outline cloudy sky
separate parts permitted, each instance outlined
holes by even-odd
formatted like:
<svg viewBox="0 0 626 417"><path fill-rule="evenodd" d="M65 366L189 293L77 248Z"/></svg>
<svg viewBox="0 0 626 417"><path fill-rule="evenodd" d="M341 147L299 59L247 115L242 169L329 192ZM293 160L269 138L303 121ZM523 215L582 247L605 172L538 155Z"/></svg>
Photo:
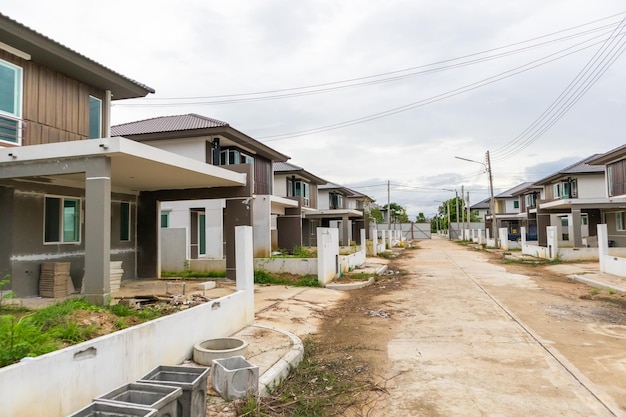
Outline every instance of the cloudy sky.
<svg viewBox="0 0 626 417"><path fill-rule="evenodd" d="M488 197L487 178L482 165L453 158L457 156L481 162L490 150L495 194L525 181L535 181L593 153L602 153L625 143L626 56L620 56L624 42L620 24L626 15L624 0L535 0L513 1L491 0L366 0L190 0L168 1L0 0L2 13L107 66L156 90L149 98L116 103L112 111L114 124L166 115L196 113L216 118L290 156L292 162L323 178L363 191L384 205L387 200L387 181L391 184L391 200L405 206L412 217L420 211L431 217L442 200L450 198L464 186L473 203Z"/></svg>

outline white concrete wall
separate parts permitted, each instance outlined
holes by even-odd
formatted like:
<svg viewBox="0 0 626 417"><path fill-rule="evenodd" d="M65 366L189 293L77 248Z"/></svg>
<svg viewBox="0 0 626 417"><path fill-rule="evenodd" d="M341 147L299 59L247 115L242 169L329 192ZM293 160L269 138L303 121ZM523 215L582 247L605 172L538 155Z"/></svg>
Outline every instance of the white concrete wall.
<svg viewBox="0 0 626 417"><path fill-rule="evenodd" d="M188 139L158 140L142 142L148 145L158 148L202 162L206 162L206 140L202 138L191 138Z"/></svg>
<svg viewBox="0 0 626 417"><path fill-rule="evenodd" d="M318 275L318 260L315 258L257 258L253 260L255 269L263 270L272 273L288 273L300 275Z"/></svg>
<svg viewBox="0 0 626 417"><path fill-rule="evenodd" d="M582 176L577 177L577 182L578 194L579 198L606 198L607 188L605 182L604 173L596 175Z"/></svg>
<svg viewBox="0 0 626 417"><path fill-rule="evenodd" d="M366 255L364 251L360 251L349 255L339 255L339 261L340 269L341 273L345 273L353 270L357 267L365 263Z"/></svg>
<svg viewBox="0 0 626 417"><path fill-rule="evenodd" d="M226 271L226 259L190 259L189 262L189 267L191 271L196 272L217 272Z"/></svg>
<svg viewBox="0 0 626 417"><path fill-rule="evenodd" d="M186 254L186 244L187 228L161 228L159 237L160 241L160 259L161 271L175 272L179 272L184 270L185 263L187 259Z"/></svg>
<svg viewBox="0 0 626 417"><path fill-rule="evenodd" d="M318 271L318 280L321 285L324 285L333 280L337 274L337 258L339 254L339 238L338 229L328 228L317 228Z"/></svg>
<svg viewBox="0 0 626 417"><path fill-rule="evenodd" d="M186 254L188 260L190 257L190 251L191 233L197 233L190 230L190 208L197 208L204 209L206 222L205 226L206 238L206 253L205 257L209 259L221 259L224 257L223 244L223 210L225 206L225 199L206 199L202 200L161 202L161 211L169 211L170 223L168 228L183 228L187 229Z"/></svg>
<svg viewBox="0 0 626 417"><path fill-rule="evenodd" d="M237 292L187 310L120 331L0 369L0 416L35 416L58 417L66 416L89 404L95 396L101 395L123 384L137 380L156 366L178 364L192 356L193 345L208 339L229 336L254 321L254 289L252 265L252 232L250 227L237 227Z"/></svg>
<svg viewBox="0 0 626 417"><path fill-rule="evenodd" d="M532 256L544 259L556 259L557 256L561 256L558 243L557 228L556 226L549 226L545 229L547 230L547 246L545 247L539 246L535 244L528 244L524 238L522 242L522 253L526 255ZM525 228L521 228L522 236L525 236Z"/></svg>

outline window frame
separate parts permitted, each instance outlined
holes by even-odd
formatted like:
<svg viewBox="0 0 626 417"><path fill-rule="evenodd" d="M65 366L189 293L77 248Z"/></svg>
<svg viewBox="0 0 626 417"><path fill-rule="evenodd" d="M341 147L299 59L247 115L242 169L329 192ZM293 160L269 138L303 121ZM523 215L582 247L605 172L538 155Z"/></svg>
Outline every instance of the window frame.
<svg viewBox="0 0 626 417"><path fill-rule="evenodd" d="M22 117L23 95L23 68L5 60L0 59L0 66L7 68L14 72L14 81L13 104L14 110L11 112L0 109L0 125L4 119L5 120L16 123L15 130L15 141L7 139L3 139L0 135L0 143L3 143L20 146L22 145L22 132L23 122Z"/></svg>
<svg viewBox="0 0 626 417"><path fill-rule="evenodd" d="M44 198L43 221L43 244L46 245L71 244L81 244L82 234L82 209L83 207L82 198L78 197L53 195L45 195ZM66 234L65 201L72 201L77 202L75 217L77 216L74 221L76 240L66 240ZM49 200L54 200L59 200L59 204L56 222L58 227L56 231L58 235L56 240L48 240L48 208Z"/></svg>
<svg viewBox="0 0 626 417"><path fill-rule="evenodd" d="M626 212L622 211L617 211L619 212L615 212L615 227L616 231L626 231L625 216Z"/></svg>
<svg viewBox="0 0 626 417"><path fill-rule="evenodd" d="M160 220L159 225L160 223L160 228L169 228L170 220L170 211L161 211L160 214ZM165 226L164 223L164 218L165 220Z"/></svg>
<svg viewBox="0 0 626 417"><path fill-rule="evenodd" d="M89 95L89 126L88 139L97 139L102 138L102 127L103 123L102 118L102 100L94 96ZM92 131L96 128L93 126L92 113L92 106L94 103L98 103L98 121L97 119L98 124L97 128L98 132L97 136L93 136Z"/></svg>

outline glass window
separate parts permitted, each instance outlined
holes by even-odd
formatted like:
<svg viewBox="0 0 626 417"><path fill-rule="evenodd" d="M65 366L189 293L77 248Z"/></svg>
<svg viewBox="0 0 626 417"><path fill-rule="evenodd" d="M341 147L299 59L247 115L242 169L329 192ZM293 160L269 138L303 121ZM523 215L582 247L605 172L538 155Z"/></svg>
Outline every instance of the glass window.
<svg viewBox="0 0 626 417"><path fill-rule="evenodd" d="M556 183L558 184L553 184L553 199L557 199L560 198L560 184Z"/></svg>
<svg viewBox="0 0 626 417"><path fill-rule="evenodd" d="M44 220L44 243L75 243L80 241L80 199L57 197L45 197Z"/></svg>
<svg viewBox="0 0 626 417"><path fill-rule="evenodd" d="M4 141L21 144L21 129L22 85L22 68L2 60L0 60L0 141Z"/></svg>
<svg viewBox="0 0 626 417"><path fill-rule="evenodd" d="M130 203L126 202L120 202L120 241L130 241Z"/></svg>
<svg viewBox="0 0 626 417"><path fill-rule="evenodd" d="M198 217L198 239L199 251L199 255L206 255L206 216L204 213L200 213Z"/></svg>
<svg viewBox="0 0 626 417"><path fill-rule="evenodd" d="M624 231L625 230L624 225L625 227L624 216L624 212L618 212L616 213L615 214L616 226L616 230L620 231Z"/></svg>
<svg viewBox="0 0 626 417"><path fill-rule="evenodd" d="M515 209L519 209L519 202L518 200L514 200L513 202L513 206Z"/></svg>
<svg viewBox="0 0 626 417"><path fill-rule="evenodd" d="M89 137L90 139L102 137L102 102L100 99L90 96L89 99Z"/></svg>
<svg viewBox="0 0 626 417"><path fill-rule="evenodd" d="M160 219L160 227L163 228L168 228L169 226L169 212L161 212Z"/></svg>

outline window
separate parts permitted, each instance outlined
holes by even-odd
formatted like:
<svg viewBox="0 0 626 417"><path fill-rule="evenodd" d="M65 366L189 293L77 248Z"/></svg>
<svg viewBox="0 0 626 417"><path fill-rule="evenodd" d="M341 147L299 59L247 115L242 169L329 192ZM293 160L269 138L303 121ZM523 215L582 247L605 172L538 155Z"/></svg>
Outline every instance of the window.
<svg viewBox="0 0 626 417"><path fill-rule="evenodd" d="M130 241L130 203L126 202L120 202L120 241Z"/></svg>
<svg viewBox="0 0 626 417"><path fill-rule="evenodd" d="M556 199L577 198L577 179L573 179L569 178L569 179L553 185L553 198Z"/></svg>
<svg viewBox="0 0 626 417"><path fill-rule="evenodd" d="M527 208L532 208L536 207L537 194L535 193L531 193L533 194L529 194L525 195L525 203Z"/></svg>
<svg viewBox="0 0 626 417"><path fill-rule="evenodd" d="M199 255L206 255L206 217L205 213L198 213L198 245Z"/></svg>
<svg viewBox="0 0 626 417"><path fill-rule="evenodd" d="M304 207L309 205L310 191L310 184L299 180L294 182L294 181L288 179L287 184L288 184L287 195L289 197L302 197Z"/></svg>
<svg viewBox="0 0 626 417"><path fill-rule="evenodd" d="M514 200L513 203L513 208L515 209L519 209L519 200Z"/></svg>
<svg viewBox="0 0 626 417"><path fill-rule="evenodd" d="M330 199L329 204L330 204L329 208L332 209L339 209L343 208L343 197L341 194L335 193L330 193L329 196Z"/></svg>
<svg viewBox="0 0 626 417"><path fill-rule="evenodd" d="M624 217L625 212L616 212L615 214L616 228L617 231L622 231L626 230L625 227L625 215Z"/></svg>
<svg viewBox="0 0 626 417"><path fill-rule="evenodd" d="M239 151L235 149L225 149L220 152L220 165L250 164L254 165L254 158Z"/></svg>
<svg viewBox="0 0 626 417"><path fill-rule="evenodd" d="M80 199L60 197L45 197L44 220L44 243L76 243L80 241Z"/></svg>
<svg viewBox="0 0 626 417"><path fill-rule="evenodd" d="M561 225L563 229L562 232L562 240L564 241L568 241L569 239L569 222L567 217L562 217L561 220Z"/></svg>
<svg viewBox="0 0 626 417"><path fill-rule="evenodd" d="M169 212L161 212L160 217L160 227L163 228L168 228L169 226Z"/></svg>
<svg viewBox="0 0 626 417"><path fill-rule="evenodd" d="M553 198L556 199L560 198L561 193L560 188L560 183L556 183L558 184L553 184Z"/></svg>
<svg viewBox="0 0 626 417"><path fill-rule="evenodd" d="M22 89L22 68L2 60L0 60L0 141L16 144L21 144Z"/></svg>
<svg viewBox="0 0 626 417"><path fill-rule="evenodd" d="M90 96L89 99L89 137L90 139L102 137L102 102L100 99Z"/></svg>

